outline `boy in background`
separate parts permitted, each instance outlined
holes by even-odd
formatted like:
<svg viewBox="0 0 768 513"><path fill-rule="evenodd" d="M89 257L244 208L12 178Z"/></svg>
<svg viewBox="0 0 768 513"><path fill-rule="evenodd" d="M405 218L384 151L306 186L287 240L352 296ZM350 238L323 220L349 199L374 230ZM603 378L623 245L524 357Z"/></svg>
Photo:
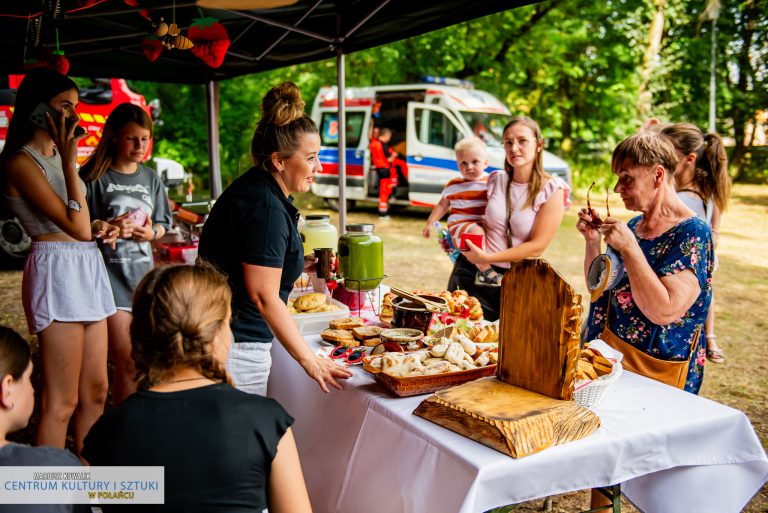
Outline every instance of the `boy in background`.
<svg viewBox="0 0 768 513"><path fill-rule="evenodd" d="M425 238L429 238L435 222L439 221L450 209L447 225L452 240L458 244L463 233L485 235L483 224L487 202L487 184L488 176L485 170L488 164L486 144L478 137L471 137L460 140L455 146L456 158L461 177L452 179L446 184L440 200L433 209L427 221L422 233ZM499 286L501 276L492 269L491 264L477 264L478 271L476 283L494 286Z"/></svg>

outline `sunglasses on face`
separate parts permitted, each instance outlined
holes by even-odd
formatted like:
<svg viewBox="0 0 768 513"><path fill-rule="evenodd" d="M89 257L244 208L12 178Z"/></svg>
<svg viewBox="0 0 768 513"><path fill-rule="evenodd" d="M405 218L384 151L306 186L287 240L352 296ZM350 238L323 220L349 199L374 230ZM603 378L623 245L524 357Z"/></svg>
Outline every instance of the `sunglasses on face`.
<svg viewBox="0 0 768 513"><path fill-rule="evenodd" d="M336 346L331 352L329 356L332 359L339 359L345 361L350 364L355 364L361 362L366 353L365 349L361 347L352 348L348 348L344 346Z"/></svg>
<svg viewBox="0 0 768 513"><path fill-rule="evenodd" d="M593 218L592 222L588 225L593 229L598 229L603 223L602 219L599 218L599 215L596 210L592 208L590 200L590 195L592 188L597 184L594 180L587 191L587 206L589 211ZM606 206L607 216L605 217L610 217L609 198L610 189L606 187Z"/></svg>

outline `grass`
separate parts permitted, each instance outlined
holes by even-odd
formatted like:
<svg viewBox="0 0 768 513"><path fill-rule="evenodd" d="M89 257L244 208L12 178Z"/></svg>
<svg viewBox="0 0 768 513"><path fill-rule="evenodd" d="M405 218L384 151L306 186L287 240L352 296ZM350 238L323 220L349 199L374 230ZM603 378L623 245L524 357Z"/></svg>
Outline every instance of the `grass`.
<svg viewBox="0 0 768 513"><path fill-rule="evenodd" d="M768 445L768 356L766 332L768 325L764 312L768 295L768 186L739 185L734 187L731 204L721 227L721 242L718 251L721 266L714 277L718 341L727 354L725 365L707 365L701 395L745 412L751 421L764 447ZM375 205L348 213L347 222L368 222L376 224L376 232L384 239L386 284L408 289L439 290L446 286L452 266L448 258L440 250L435 239L425 239L420 235L428 214L426 210L408 209L393 212L391 219L380 222L376 214ZM577 194L553 243L544 255L583 297L583 306L587 306L587 295L582 274L584 241L575 229L577 207L583 204L583 198ZM21 271L0 272L0 310L3 324L11 326L24 335L28 335L20 299ZM554 497L553 511L565 513L588 509L588 495L585 491ZM337 223L337 216L324 208L322 201L309 195L297 200L303 213L331 213L333 222ZM764 486L743 511L749 513L765 513L768 509L768 486ZM622 209L619 198L614 196L611 206L612 215L628 220L633 214ZM542 500L523 504L514 511L522 513L540 512ZM623 512L632 513L637 511L624 501Z"/></svg>

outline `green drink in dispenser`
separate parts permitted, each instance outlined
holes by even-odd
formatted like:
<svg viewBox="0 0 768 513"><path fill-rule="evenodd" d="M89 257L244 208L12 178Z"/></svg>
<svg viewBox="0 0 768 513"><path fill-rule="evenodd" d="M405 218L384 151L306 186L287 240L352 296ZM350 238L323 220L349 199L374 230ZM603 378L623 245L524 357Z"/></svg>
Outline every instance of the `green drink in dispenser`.
<svg viewBox="0 0 768 513"><path fill-rule="evenodd" d="M383 252L383 241L374 231L374 224L347 224L345 233L339 238L338 246L339 250L339 273L344 279L344 288L353 291L363 291L376 289L384 277Z"/></svg>

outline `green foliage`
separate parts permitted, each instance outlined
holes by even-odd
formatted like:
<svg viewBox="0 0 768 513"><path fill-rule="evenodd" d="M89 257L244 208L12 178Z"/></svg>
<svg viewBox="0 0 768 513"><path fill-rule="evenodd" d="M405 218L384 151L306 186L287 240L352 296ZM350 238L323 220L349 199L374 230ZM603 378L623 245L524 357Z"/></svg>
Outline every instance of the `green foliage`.
<svg viewBox="0 0 768 513"><path fill-rule="evenodd" d="M656 7L655 0L551 0L513 9L399 42L346 55L346 74L348 87L416 82L424 75L452 76L472 80L478 88L491 92L508 104L513 113L529 114L540 123L549 148L571 162L575 183L581 187L595 179L602 183L611 180L609 161L611 149L645 122L637 113L640 78L651 19ZM664 5L664 33L650 81L651 115L666 120L686 120L706 129L708 113L711 22L700 18L708 0L665 0ZM722 0L723 8L717 23L718 60L717 64L718 130L727 137L741 137L732 130L753 118L760 109L767 109L768 16L759 13L758 0ZM259 115L261 99L269 88L287 79L298 83L309 109L320 86L336 84L336 60L332 59L239 78L221 83L220 110L220 149L224 186L250 167L249 149L251 136ZM149 98L161 98L163 123L156 132L155 154L177 159L197 176L198 185L207 185L208 164L204 87L134 82L130 84ZM744 158L750 181L763 176L747 151ZM743 62L745 33L751 36L747 62ZM734 124L734 116L745 118Z"/></svg>

